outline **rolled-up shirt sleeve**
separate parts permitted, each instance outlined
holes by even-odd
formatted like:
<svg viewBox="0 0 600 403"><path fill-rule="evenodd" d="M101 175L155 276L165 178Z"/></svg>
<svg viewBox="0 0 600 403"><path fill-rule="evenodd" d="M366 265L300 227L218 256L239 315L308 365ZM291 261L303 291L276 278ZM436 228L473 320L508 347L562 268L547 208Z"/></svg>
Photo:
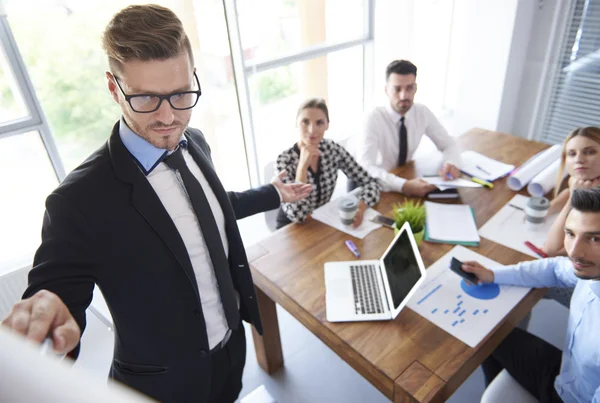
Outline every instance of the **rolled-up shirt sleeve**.
<svg viewBox="0 0 600 403"><path fill-rule="evenodd" d="M578 278L575 274L572 263L567 257L556 257L525 262L521 262L515 265L503 266L491 269L494 273L494 282L498 284L506 284L539 288L546 287L573 288L577 284Z"/></svg>

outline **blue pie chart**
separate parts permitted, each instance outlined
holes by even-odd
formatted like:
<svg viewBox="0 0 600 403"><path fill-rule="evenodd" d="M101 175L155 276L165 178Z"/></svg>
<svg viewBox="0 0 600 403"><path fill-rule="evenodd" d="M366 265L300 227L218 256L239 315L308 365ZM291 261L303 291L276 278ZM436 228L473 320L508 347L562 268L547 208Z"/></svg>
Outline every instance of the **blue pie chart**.
<svg viewBox="0 0 600 403"><path fill-rule="evenodd" d="M470 285L463 279L460 283L462 290L469 295L474 298L484 300L490 300L495 298L500 294L500 289L498 285L494 284Z"/></svg>

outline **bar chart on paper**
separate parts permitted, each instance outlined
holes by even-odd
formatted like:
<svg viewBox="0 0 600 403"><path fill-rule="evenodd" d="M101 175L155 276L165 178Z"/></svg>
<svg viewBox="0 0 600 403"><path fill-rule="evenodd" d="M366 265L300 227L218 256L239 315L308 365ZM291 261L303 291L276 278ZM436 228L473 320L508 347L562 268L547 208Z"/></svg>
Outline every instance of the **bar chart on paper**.
<svg viewBox="0 0 600 403"><path fill-rule="evenodd" d="M491 284L474 286L467 284L462 278L449 269L452 256L462 261L472 260L477 261L489 268L496 267L500 264L461 246L457 246L428 268L426 281L409 301L408 307L471 347L478 345L527 293L531 288Z"/></svg>

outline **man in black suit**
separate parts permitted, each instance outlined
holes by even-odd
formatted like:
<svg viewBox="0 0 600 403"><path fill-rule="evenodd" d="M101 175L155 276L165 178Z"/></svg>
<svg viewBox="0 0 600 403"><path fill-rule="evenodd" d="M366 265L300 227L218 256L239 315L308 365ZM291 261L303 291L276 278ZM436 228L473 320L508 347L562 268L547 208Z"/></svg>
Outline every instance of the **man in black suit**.
<svg viewBox="0 0 600 403"><path fill-rule="evenodd" d="M186 127L201 92L188 39L178 18L167 8L149 5L128 7L115 15L104 32L103 43L108 55L110 70L106 75L110 93L122 109L122 119L115 124L108 142L71 173L47 199L42 234L42 243L36 254L24 300L17 304L3 324L39 342L51 336L55 351L78 355L80 336L86 325L85 312L91 301L95 283L102 291L113 317L116 335L111 377L161 401L178 402L234 402L240 391L246 348L242 319L252 324L260 333L261 325L250 270L236 220L308 196L311 185L285 185L277 178L269 185L239 193L225 192L212 166L209 147L200 131Z"/></svg>

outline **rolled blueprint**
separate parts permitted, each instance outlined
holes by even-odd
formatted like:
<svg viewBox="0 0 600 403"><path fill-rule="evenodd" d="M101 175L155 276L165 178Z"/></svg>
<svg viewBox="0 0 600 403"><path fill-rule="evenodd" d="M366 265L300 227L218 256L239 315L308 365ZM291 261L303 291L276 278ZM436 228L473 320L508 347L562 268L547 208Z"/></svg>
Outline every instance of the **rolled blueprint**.
<svg viewBox="0 0 600 403"><path fill-rule="evenodd" d="M553 146L541 152L519 168L516 173L508 177L507 185L511 190L518 191L527 185L533 178L558 159L560 158L561 150L562 145L553 145Z"/></svg>
<svg viewBox="0 0 600 403"><path fill-rule="evenodd" d="M534 197L542 197L553 189L556 184L558 172L560 168L560 159L558 159L552 163L541 172L533 178L527 187L529 194Z"/></svg>

